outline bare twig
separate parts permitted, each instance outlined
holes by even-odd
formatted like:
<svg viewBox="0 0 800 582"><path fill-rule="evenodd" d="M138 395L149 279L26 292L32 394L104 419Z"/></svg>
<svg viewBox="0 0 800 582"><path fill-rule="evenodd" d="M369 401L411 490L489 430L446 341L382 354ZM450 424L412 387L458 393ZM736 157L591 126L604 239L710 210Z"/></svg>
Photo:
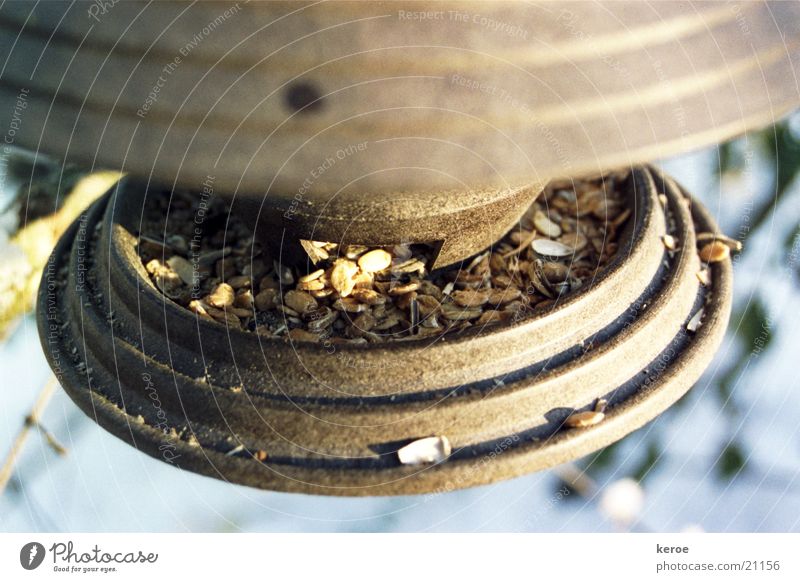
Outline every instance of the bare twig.
<svg viewBox="0 0 800 582"><path fill-rule="evenodd" d="M578 493L582 497L589 499L599 489L593 479L586 474L586 472L580 469L574 463L567 463L553 468L553 473L563 482Z"/></svg>
<svg viewBox="0 0 800 582"><path fill-rule="evenodd" d="M0 496L3 492L12 475L17 459L21 452L30 431L33 427L40 428L39 419L54 393L58 383L55 377L51 376L42 388L35 403L26 417L13 442L11 448L0 469ZM65 454L65 450L53 437L49 432L43 431L49 445L60 454Z"/></svg>

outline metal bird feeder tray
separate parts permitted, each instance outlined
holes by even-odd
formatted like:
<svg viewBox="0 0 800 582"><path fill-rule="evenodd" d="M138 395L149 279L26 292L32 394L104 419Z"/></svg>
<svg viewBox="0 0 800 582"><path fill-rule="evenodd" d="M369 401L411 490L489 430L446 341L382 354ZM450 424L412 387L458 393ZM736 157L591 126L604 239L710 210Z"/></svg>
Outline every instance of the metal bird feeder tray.
<svg viewBox="0 0 800 582"><path fill-rule="evenodd" d="M484 484L557 465L601 449L653 419L686 392L700 376L722 340L730 312L732 265L727 259L705 265L697 253L697 233L716 233L712 218L688 193L646 161L710 144L770 122L796 105L796 44L799 8L795 3L686 5L455 3L234 4L120 3L112 6L6 3L0 10L0 26L20 33L1 37L10 60L0 78L0 99L13 100L22 86L31 88L20 144L129 174L64 234L44 275L39 301L40 332L46 355L71 398L106 430L156 458L204 475L261 488L331 495L377 495L419 493ZM302 240L382 247L404 243L425 244L431 251L428 269L460 269L513 228L550 180L611 174L612 181L632 213L618 235L616 255L591 282L525 317L460 333L393 343L323 345L263 336L200 317L163 296L140 260L142 217L176 188L224 200L233 215L243 218L265 250L282 264L303 264ZM431 459L403 459L409 443L436 449Z"/></svg>

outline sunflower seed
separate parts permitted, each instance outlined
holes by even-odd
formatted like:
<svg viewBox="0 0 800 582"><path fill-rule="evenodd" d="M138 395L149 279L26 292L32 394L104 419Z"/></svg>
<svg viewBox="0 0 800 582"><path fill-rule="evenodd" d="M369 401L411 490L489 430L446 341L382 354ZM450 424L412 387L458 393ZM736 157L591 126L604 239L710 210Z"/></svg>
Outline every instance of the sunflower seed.
<svg viewBox="0 0 800 582"><path fill-rule="evenodd" d="M416 440L401 448L397 452L400 463L407 465L412 465L436 463L441 462L448 458L452 452L452 448L448 438L445 436L435 436Z"/></svg>
<svg viewBox="0 0 800 582"><path fill-rule="evenodd" d="M358 258L358 265L364 272L372 273L382 271L388 268L392 262L392 255L383 249L376 249L365 253Z"/></svg>
<svg viewBox="0 0 800 582"><path fill-rule="evenodd" d="M699 256L701 260L707 263L713 263L722 261L728 259L730 256L730 247L727 245L719 241L714 241L707 244L699 251Z"/></svg>
<svg viewBox="0 0 800 582"><path fill-rule="evenodd" d="M556 258L568 256L574 254L574 249L560 242L547 239L535 239L531 244L532 248L539 256Z"/></svg>

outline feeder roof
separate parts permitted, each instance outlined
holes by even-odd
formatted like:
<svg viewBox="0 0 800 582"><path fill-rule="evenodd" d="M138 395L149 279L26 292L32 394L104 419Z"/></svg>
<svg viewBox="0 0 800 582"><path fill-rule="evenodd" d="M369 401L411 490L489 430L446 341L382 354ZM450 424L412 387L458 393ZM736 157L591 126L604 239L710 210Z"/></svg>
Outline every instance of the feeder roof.
<svg viewBox="0 0 800 582"><path fill-rule="evenodd" d="M504 196L508 189L650 160L714 143L771 122L798 104L800 4L794 2L596 3L357 2L304 5L288 2L219 3L213 2L28 3L11 1L0 8L0 46L7 57L0 74L0 104L8 114L21 98L27 105L14 130L14 144L199 190L210 178L217 192L300 197L307 202L337 200L351 213L385 195L403 193L409 216L434 197L452 211Z"/></svg>

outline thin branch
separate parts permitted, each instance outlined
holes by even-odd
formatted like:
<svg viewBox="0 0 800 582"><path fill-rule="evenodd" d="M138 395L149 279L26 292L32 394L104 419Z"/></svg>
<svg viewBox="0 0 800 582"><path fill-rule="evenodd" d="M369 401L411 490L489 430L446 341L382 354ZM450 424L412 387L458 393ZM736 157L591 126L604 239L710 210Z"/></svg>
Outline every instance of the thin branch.
<svg viewBox="0 0 800 582"><path fill-rule="evenodd" d="M20 455L31 428L40 428L39 419L54 393L58 385L55 377L51 376L42 388L35 403L27 415L12 444L11 448L0 469L0 496L3 493L13 473L19 455ZM45 431L45 438L53 440L57 446L56 450L63 454L64 448L54 440L51 434Z"/></svg>
<svg viewBox="0 0 800 582"><path fill-rule="evenodd" d="M596 482L573 463L566 463L553 468L553 473L563 482L578 493L582 497L588 499L593 496L598 489Z"/></svg>

